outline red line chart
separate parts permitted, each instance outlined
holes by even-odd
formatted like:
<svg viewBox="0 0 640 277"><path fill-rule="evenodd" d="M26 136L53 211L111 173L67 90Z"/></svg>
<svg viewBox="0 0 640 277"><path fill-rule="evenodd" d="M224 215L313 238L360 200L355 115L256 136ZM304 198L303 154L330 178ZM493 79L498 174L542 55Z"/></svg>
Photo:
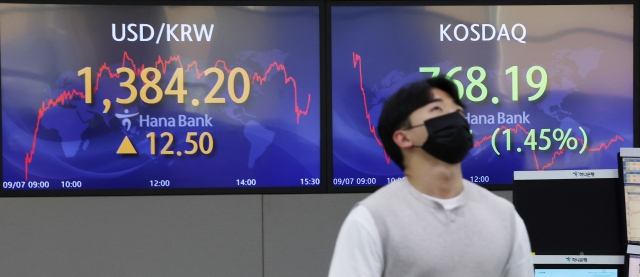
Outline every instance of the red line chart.
<svg viewBox="0 0 640 277"><path fill-rule="evenodd" d="M63 91L55 100L49 99L45 104L44 100L38 112L36 127L34 131L33 139L30 152L27 153L25 159L25 180L28 180L28 166L32 161L35 153L37 133L38 133L40 122L46 112L51 108L60 105L64 104L66 101L71 100L77 96L82 99L84 99L86 95L82 92L79 92L75 90L69 91Z"/></svg>
<svg viewBox="0 0 640 277"><path fill-rule="evenodd" d="M26 153L25 160L25 180L28 180L28 171L29 165L32 161L35 153L37 137L41 120L50 108L60 105L77 97L81 99L85 99L85 93L74 89L71 91L64 91L56 98L43 101L39 110L30 151ZM311 94L307 94L306 108L303 111L298 104L298 90L296 80L287 73L285 65L274 61L268 67L262 75L255 73L251 76L251 84L257 83L261 85L266 82L268 74L275 70L279 72L283 72L284 80L284 84L292 84L294 95L294 112L296 115L296 123L299 124L301 115L308 115L311 102ZM192 61L185 67L179 55L164 59L159 55L153 66L161 71L165 75L169 65L174 63L180 68L185 68L185 72L189 72L193 69L195 75L199 80L204 75L204 71L199 70L197 61ZM104 74L110 78L119 78L120 74L112 72L110 68L105 61L100 67L96 75L95 85L92 92L95 93L99 90L99 83ZM138 77L145 68L145 64L137 65L125 50L122 59L122 67L126 67L129 63L131 68ZM232 72L227 66L226 62L222 60L217 60L212 67L220 67L228 73Z"/></svg>
<svg viewBox="0 0 640 277"><path fill-rule="evenodd" d="M378 145L383 148L384 157L387 163L390 164L390 159L383 146L376 132L375 126L372 125L371 120L371 116L368 111L367 100L365 90L363 86L362 57L358 54L352 51L353 67L359 69L359 80L360 90L363 97L365 112L365 116L370 131ZM556 158L566 154L567 147L554 151L551 161L545 163L541 166L535 150L532 150L534 159L536 166L536 170L542 171L552 166L555 162ZM624 141L624 139L618 135L617 135L606 143L601 143L596 147L587 148L587 152L598 152L609 148L614 143L618 141ZM500 126L500 130L510 129L514 134L518 134L520 131L528 136L529 132L521 125L516 123L515 127ZM492 139L494 135L488 135L475 142L473 146L475 148ZM584 141L579 138L577 140L584 146Z"/></svg>
<svg viewBox="0 0 640 277"><path fill-rule="evenodd" d="M555 159L560 156L565 154L567 149L565 146L564 148L556 151L554 151L551 161L545 164L541 168L537 156L536 151L532 150L536 166L536 170L542 171L550 167L555 163ZM609 148L614 142L621 141L625 140L617 134L614 138L610 139L608 143L601 143L596 147L591 147L587 148L587 152L598 152ZM520 131L526 135L530 133L521 125L516 123L515 127L511 128L506 126L501 126L499 130L511 130L514 134L518 134ZM488 141L492 139L493 135L484 136L484 137L478 141L474 143L474 147L477 147ZM585 145L583 139L577 138L581 145Z"/></svg>
<svg viewBox="0 0 640 277"><path fill-rule="evenodd" d="M365 116L367 120L369 130L372 134L378 145L382 147L384 156L388 165L390 162L390 158L386 152L382 143L378 137L375 127L371 122L371 116L368 111L369 111L367 104L367 100L365 91L363 85L362 63L362 59L360 55L352 52L353 64L354 68L358 67L359 71L359 83L361 92L363 97L363 101L365 113Z"/></svg>

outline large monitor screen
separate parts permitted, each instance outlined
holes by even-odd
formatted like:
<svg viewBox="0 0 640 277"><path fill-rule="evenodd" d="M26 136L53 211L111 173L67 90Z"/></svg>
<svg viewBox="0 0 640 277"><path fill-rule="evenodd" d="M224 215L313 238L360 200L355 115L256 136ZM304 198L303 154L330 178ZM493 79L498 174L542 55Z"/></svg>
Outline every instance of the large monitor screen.
<svg viewBox="0 0 640 277"><path fill-rule="evenodd" d="M2 114L2 178L4 191L25 190L58 190L296 188L320 187L320 12L317 6L120 6L1 4L0 35Z"/></svg>
<svg viewBox="0 0 640 277"><path fill-rule="evenodd" d="M535 269L534 277L618 277L618 269Z"/></svg>
<svg viewBox="0 0 640 277"><path fill-rule="evenodd" d="M536 6L331 6L331 45L332 165L334 186L381 186L403 176L403 172L392 162L383 147L376 127L383 104L387 98L405 84L438 75L445 75L457 84L460 98L467 107L465 114L474 137L474 147L462 163L463 177L473 182L486 185L512 184L513 172L530 170L607 169L617 168L616 156L619 147L633 147L633 40L634 5L540 5Z"/></svg>

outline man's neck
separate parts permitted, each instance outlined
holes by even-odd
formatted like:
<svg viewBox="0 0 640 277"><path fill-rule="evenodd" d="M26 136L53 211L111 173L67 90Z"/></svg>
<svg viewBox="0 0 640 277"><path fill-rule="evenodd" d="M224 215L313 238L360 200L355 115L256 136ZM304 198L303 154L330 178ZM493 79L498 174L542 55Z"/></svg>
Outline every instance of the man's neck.
<svg viewBox="0 0 640 277"><path fill-rule="evenodd" d="M447 199L459 196L463 189L461 169L461 165L459 164L452 165L433 158L433 160L414 160L410 165L405 168L405 173L409 182L419 191L430 196L442 199Z"/></svg>

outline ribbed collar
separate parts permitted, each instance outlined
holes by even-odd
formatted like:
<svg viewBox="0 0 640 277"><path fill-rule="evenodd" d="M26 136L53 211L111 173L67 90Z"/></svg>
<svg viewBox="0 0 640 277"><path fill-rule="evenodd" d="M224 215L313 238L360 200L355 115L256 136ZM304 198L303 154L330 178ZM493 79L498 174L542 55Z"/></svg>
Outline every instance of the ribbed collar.
<svg viewBox="0 0 640 277"><path fill-rule="evenodd" d="M444 210L443 206L439 203L429 198L425 197L423 193L419 191L413 186L406 177L401 180L401 185L408 194L410 194L412 198L425 205L432 208ZM458 209L462 207L467 203L472 189L467 181L463 179L462 181L463 185L463 190L460 195L461 199L460 200L460 206L454 209Z"/></svg>

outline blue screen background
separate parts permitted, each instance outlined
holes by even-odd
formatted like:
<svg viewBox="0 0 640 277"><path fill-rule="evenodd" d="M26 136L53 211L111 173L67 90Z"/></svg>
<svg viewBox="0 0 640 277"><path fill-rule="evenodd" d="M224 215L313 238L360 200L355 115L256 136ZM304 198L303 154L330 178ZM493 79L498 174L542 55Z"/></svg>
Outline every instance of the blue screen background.
<svg viewBox="0 0 640 277"><path fill-rule="evenodd" d="M115 189L150 188L153 180L170 181L170 188L300 187L305 185L320 185L315 180L320 177L320 70L319 7L207 7L12 5L4 5L1 30L3 182L49 182L49 189L63 189L61 181L81 181L83 189ZM128 78L109 76L122 66L137 70L155 66L163 73L158 87L165 89L177 68L184 67L184 87L188 92L184 104L179 104L175 95L165 95L158 104L147 104L139 99L128 105L116 103L116 98L128 98L129 90L119 85ZM251 79L250 95L244 103L237 104L230 98L228 88L229 70L242 67ZM128 33L124 41L116 41L122 34L121 25L130 23L151 25L157 35L150 41L127 41L134 36ZM210 154L176 155L194 147L185 140L188 132L198 132L193 138L197 143L203 132L209 132L215 144ZM210 41L197 41L193 32L190 41L181 34L182 25L175 27L175 39L168 33L167 24L184 24L197 27L214 25ZM217 81L216 74L202 75L207 68L214 66L223 70L225 79L215 97L226 99L224 104L208 104L203 101ZM78 70L91 67L93 84L98 86L93 95L93 105L86 104L84 98L84 78L78 76ZM126 135L137 151L137 155L120 155L115 153ZM150 120L161 117L175 119L176 126L151 126ZM204 126L179 126L179 118L202 118ZM159 154L169 139L160 135L164 132L173 134L173 142L168 149L174 151L174 155ZM234 84L237 97L243 93L242 76L237 73ZM151 154L149 132L156 132L156 154ZM103 113L105 98L112 103L111 111ZM137 75L134 84L140 93L143 85ZM134 115L126 125L123 116ZM192 99L199 99L199 105L192 105ZM157 41L163 23L166 27ZM312 179L306 184L300 179Z"/></svg>
<svg viewBox="0 0 640 277"><path fill-rule="evenodd" d="M338 186L383 185L405 175L386 155L377 135L377 122L385 100L405 84L430 77L431 73L420 72L420 67L438 67L442 75L457 67L462 67L451 77L461 82L465 90L472 84L469 75L479 80L481 72L469 70L474 67L481 67L486 74L482 83L487 89L486 99L476 102L470 101L466 92L462 98L474 137L475 145L462 164L463 177L479 184L512 184L514 171L585 169L617 169L616 155L620 147L633 147L633 15L633 7L629 5L603 6L423 7L331 7L332 82L333 184ZM538 90L528 85L527 71L535 66L543 68L547 75L547 85L542 97L534 101L528 101ZM496 34L492 40L472 40L476 36L469 30L473 24L494 26ZM538 148L548 144L540 136L541 129L550 129L545 135L550 139L549 150L534 150L525 144L528 133L534 130ZM512 75L506 71L513 66L518 66L518 101L512 100ZM457 40L453 32L460 23L467 27L469 34L463 42ZM499 122L499 113L521 117L519 122ZM560 145L569 129L573 150ZM540 72L534 72L530 81L535 84L540 81ZM506 27L507 36L497 37L503 23ZM473 98L481 95L481 90L477 87L471 90ZM507 149L506 129L510 132L510 150ZM458 38L464 38L464 28L458 27ZM450 24L447 32L451 42L440 31ZM511 29L521 23L527 31L525 37L522 28ZM494 116L493 123L478 117ZM534 11L546 17L527 16ZM581 152L585 134L587 138L586 148ZM558 141L551 134L557 129ZM497 128L501 128L496 134L494 144L492 140ZM523 43L516 41L515 37L522 37Z"/></svg>

